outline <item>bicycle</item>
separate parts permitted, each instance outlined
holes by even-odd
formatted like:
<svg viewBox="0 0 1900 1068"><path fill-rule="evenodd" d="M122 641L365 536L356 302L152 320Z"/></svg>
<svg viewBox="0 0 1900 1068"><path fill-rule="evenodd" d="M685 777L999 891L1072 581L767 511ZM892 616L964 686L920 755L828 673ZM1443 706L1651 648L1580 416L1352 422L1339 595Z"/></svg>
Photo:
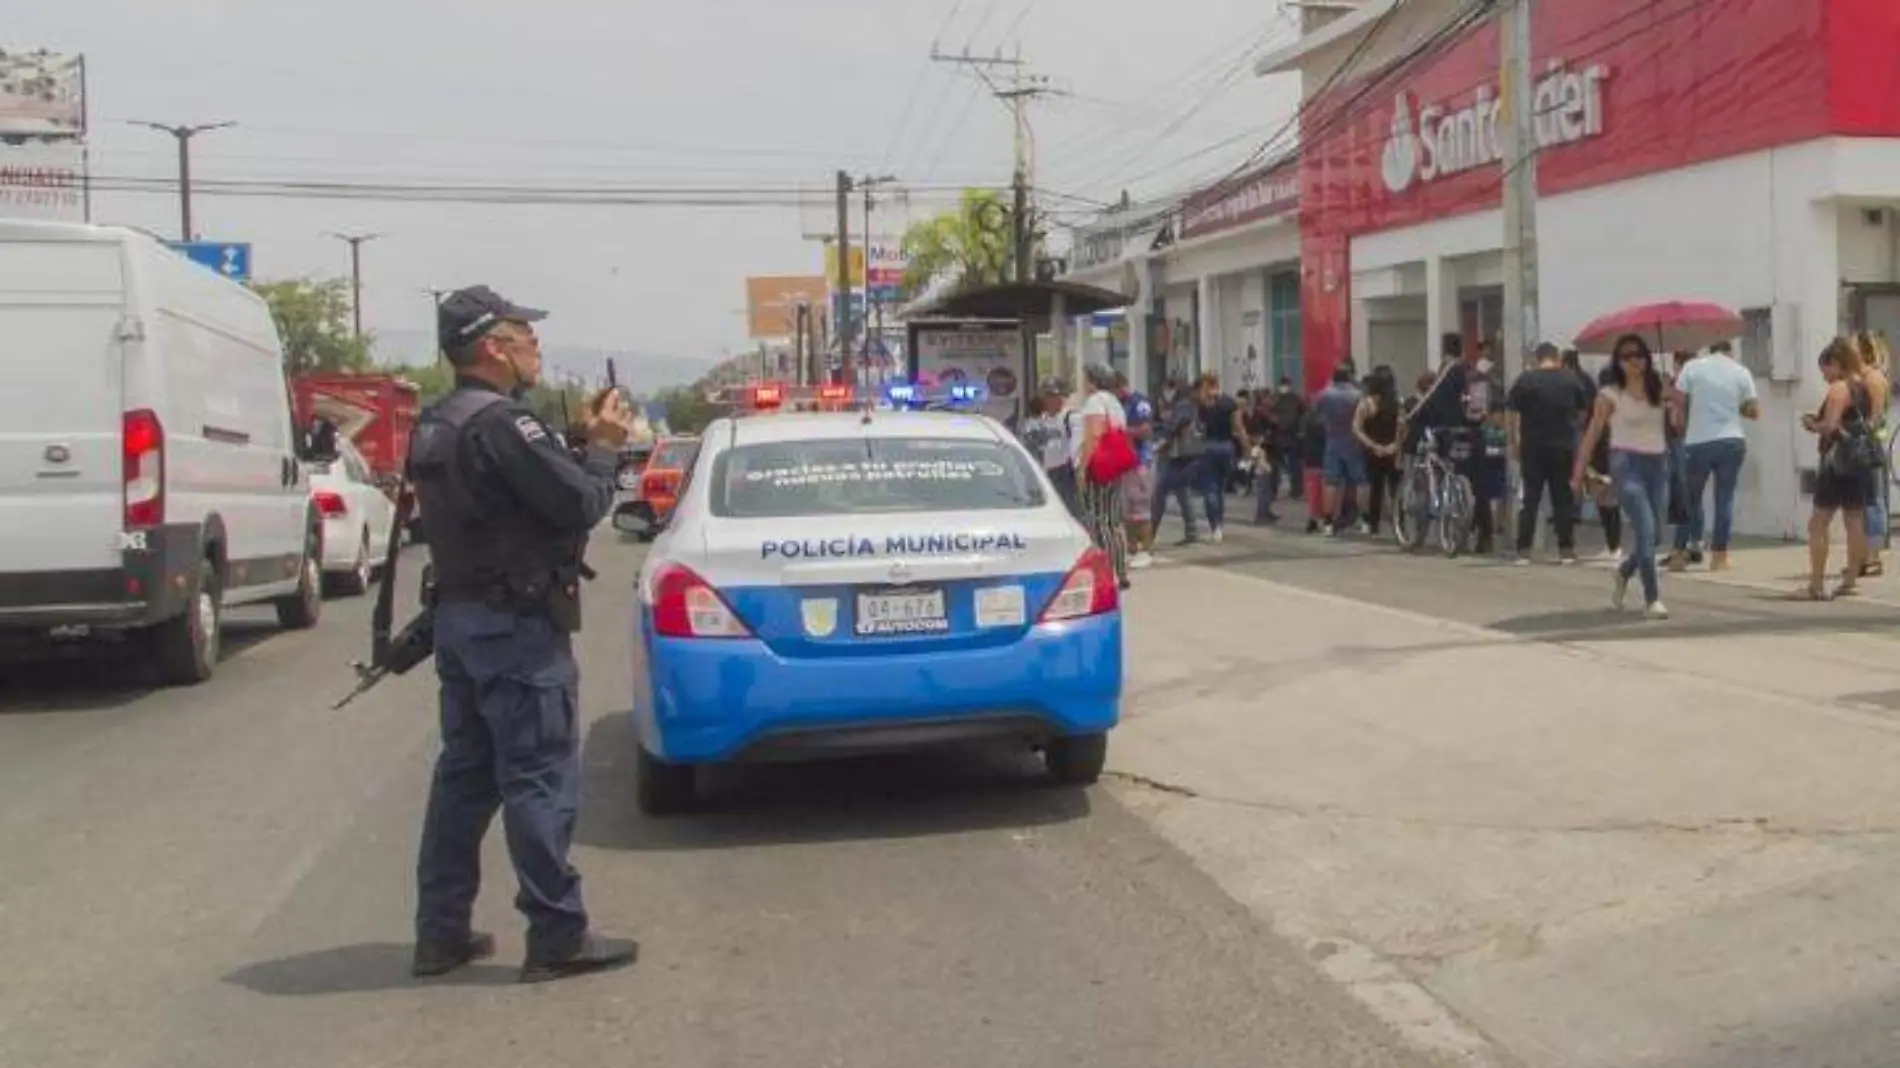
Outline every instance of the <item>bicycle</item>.
<svg viewBox="0 0 1900 1068"><path fill-rule="evenodd" d="M1428 428L1423 433L1420 446L1401 482L1396 503L1393 528L1399 547L1409 553L1423 547L1428 537L1435 535L1441 551L1448 557L1456 557L1466 550L1472 530L1476 506L1475 492L1468 478L1459 473L1438 447L1438 432ZM1451 446L1456 450L1461 444L1454 441Z"/></svg>

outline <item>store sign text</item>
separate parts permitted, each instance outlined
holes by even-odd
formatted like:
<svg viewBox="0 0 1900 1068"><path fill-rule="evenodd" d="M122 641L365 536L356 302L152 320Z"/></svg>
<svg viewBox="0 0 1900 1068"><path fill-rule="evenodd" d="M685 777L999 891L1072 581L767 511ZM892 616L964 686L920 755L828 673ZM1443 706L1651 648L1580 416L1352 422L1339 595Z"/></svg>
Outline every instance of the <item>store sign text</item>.
<svg viewBox="0 0 1900 1068"><path fill-rule="evenodd" d="M1190 202L1184 216L1182 231L1184 238L1193 238L1292 211L1298 207L1301 193L1300 179L1297 172L1277 167L1271 171L1253 177L1224 195L1204 203Z"/></svg>
<svg viewBox="0 0 1900 1068"><path fill-rule="evenodd" d="M1390 136L1381 159L1381 173L1386 187L1396 195L1415 185L1502 162L1503 154L1499 127L1503 103L1491 86L1480 87L1469 104L1455 109L1436 103L1415 111L1409 92L1400 94L1395 104ZM1568 70L1562 60L1553 60L1533 89L1533 132L1540 150L1598 137L1605 131L1603 84L1609 77L1608 67L1599 63L1576 71Z"/></svg>

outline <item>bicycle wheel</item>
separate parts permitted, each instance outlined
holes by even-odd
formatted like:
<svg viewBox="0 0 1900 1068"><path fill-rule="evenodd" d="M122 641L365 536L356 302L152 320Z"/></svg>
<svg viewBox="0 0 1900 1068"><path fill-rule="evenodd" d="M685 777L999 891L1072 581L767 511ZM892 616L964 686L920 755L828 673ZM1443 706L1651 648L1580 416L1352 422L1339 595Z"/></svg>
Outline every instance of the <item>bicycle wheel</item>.
<svg viewBox="0 0 1900 1068"><path fill-rule="evenodd" d="M1429 504L1429 490L1426 473L1421 464L1413 467L1402 480L1394 503L1393 530L1397 545L1405 552L1415 551L1426 542Z"/></svg>
<svg viewBox="0 0 1900 1068"><path fill-rule="evenodd" d="M1475 516L1475 494L1469 479L1461 475L1453 475L1444 483L1444 498L1437 525L1440 547L1448 558L1455 558L1467 550Z"/></svg>

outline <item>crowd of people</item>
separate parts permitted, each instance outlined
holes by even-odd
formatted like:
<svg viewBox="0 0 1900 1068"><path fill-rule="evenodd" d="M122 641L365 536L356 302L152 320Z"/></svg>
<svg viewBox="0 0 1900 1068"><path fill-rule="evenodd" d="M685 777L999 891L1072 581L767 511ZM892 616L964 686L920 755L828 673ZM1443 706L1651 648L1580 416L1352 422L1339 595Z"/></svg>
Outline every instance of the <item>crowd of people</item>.
<svg viewBox="0 0 1900 1068"><path fill-rule="evenodd" d="M1428 439L1472 486L1474 552L1494 554L1500 529L1515 525L1510 561L1526 567L1541 523L1553 529L1559 564L1579 564L1576 534L1588 504L1602 527L1606 557L1616 565L1612 603L1622 609L1632 583L1639 583L1647 617L1667 618L1660 575L1699 566L1727 571L1747 443L1746 423L1762 416L1754 376L1723 342L1702 353L1658 354L1637 334L1620 338L1599 374L1588 373L1577 350L1540 344L1529 368L1508 385L1489 345L1446 336L1441 370L1418 377L1405 397L1393 369L1380 365L1363 376L1348 363L1310 401L1285 377L1272 389L1225 394L1216 375L1168 380L1157 399L1133 390L1123 374L1103 364L1086 367L1079 391L1058 379L1045 382L1021 434L1067 502L1112 560L1119 580L1154 563L1155 537L1173 502L1184 517L1179 547L1224 541L1230 495L1252 496L1254 525L1278 525L1286 501L1304 503L1307 534L1375 536L1395 514L1403 475ZM1863 333L1835 340L1818 359L1829 389L1819 410L1801 421L1820 446L1809 529L1810 575L1793 598L1822 601L1855 593L1859 579L1882 573L1888 514L1885 447L1890 355L1883 338ZM1844 524L1848 563L1829 587L1830 528L1837 515ZM1103 463L1126 448L1126 462Z"/></svg>

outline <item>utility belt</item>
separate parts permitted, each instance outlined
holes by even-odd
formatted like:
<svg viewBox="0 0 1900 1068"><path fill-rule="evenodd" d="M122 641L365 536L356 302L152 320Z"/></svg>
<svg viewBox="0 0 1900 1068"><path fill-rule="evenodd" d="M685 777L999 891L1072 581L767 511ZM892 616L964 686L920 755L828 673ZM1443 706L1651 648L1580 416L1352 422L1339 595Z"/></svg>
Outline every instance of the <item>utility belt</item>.
<svg viewBox="0 0 1900 1068"><path fill-rule="evenodd" d="M559 567L540 577L508 576L486 581L453 584L439 583L433 592L437 601L443 603L478 603L498 612L517 615L545 617L560 631L573 634L581 629L580 583L584 566L576 564Z"/></svg>

